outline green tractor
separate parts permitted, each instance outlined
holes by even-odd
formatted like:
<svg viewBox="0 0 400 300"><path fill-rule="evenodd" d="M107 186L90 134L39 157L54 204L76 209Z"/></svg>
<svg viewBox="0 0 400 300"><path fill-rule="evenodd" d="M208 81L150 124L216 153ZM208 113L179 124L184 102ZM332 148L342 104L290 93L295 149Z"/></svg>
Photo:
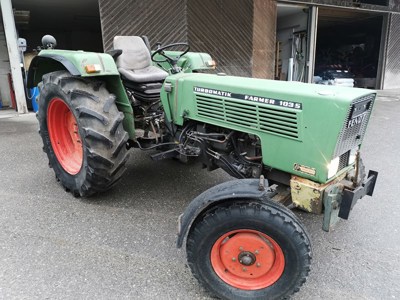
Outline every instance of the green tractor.
<svg viewBox="0 0 400 300"><path fill-rule="evenodd" d="M360 155L360 149L377 93L368 90L228 76L224 74L214 74L215 64L209 54L190 52L188 44L180 43L157 47L152 52L146 37L118 36L114 40L114 50L108 53L92 53L80 51L42 50L32 62L29 72L29 86L40 88L38 119L45 152L58 180L64 188L75 196L85 197L108 190L123 176L129 156L129 148L152 149L151 158L156 161L171 158L183 162L198 161L209 171L220 168L237 179L215 186L195 198L179 218L178 248L186 242L187 260L193 274L204 287L220 298L229 299L282 299L299 290L309 274L312 254L311 242L307 231L290 209L297 208L314 214L323 214L323 229L327 231L341 218L346 220L354 204L365 195L372 195L378 173L372 170L366 176Z"/></svg>

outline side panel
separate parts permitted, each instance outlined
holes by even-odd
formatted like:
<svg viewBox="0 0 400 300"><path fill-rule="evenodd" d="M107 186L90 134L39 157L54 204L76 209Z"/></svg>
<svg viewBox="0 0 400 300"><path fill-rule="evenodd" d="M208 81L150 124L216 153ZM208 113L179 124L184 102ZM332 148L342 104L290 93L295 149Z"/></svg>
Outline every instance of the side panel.
<svg viewBox="0 0 400 300"><path fill-rule="evenodd" d="M353 100L374 93L368 90L349 88L342 88L293 82L285 82L237 77L200 74L183 74L168 77L167 81L172 83L172 91L168 94L163 91L163 104L171 110L171 117L176 124L182 125L186 118L255 135L261 139L262 148L263 164L296 175L318 182L327 182L328 163L334 158L336 146L350 109ZM169 97L169 101L164 100Z"/></svg>

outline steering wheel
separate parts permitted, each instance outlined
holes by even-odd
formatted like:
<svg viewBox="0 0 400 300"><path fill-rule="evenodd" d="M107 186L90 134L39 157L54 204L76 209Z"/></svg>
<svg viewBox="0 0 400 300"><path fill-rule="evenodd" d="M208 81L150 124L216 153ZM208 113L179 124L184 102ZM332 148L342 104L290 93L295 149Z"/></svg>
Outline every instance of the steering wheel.
<svg viewBox="0 0 400 300"><path fill-rule="evenodd" d="M175 43L166 45L162 47L161 48L159 43L158 42L158 47L153 53L151 56L152 61L156 62L157 63L162 63L166 62L170 63L173 68L175 68L177 63L179 59L187 53L190 49L190 47L188 43ZM183 46L185 47L183 52L179 55L175 57L172 57L166 54L165 54L164 50L175 47L177 47L178 46ZM159 60L155 59L155 55L160 55L164 57L166 58L163 60Z"/></svg>

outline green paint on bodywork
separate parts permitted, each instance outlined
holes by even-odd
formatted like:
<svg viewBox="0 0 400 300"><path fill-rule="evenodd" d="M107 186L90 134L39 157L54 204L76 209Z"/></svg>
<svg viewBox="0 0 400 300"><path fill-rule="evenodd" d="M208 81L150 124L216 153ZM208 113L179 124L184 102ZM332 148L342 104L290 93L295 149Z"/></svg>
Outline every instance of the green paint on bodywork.
<svg viewBox="0 0 400 300"><path fill-rule="evenodd" d="M119 76L106 76L105 79L107 86L108 91L112 93L116 96L116 103L118 110L124 113L124 117L123 124L124 130L128 133L130 140L135 140L135 134L134 119L133 110L129 100L122 82Z"/></svg>
<svg viewBox="0 0 400 300"><path fill-rule="evenodd" d="M177 62L184 69L181 73L167 76L161 91L161 99L167 120L181 127L188 119L258 136L260 140L262 152L262 162L266 166L321 183L327 183L327 166L334 157L335 149L350 109L352 101L374 93L370 90L306 84L297 82L288 82L197 73L191 71L213 69L206 64L212 59L207 53L188 53ZM103 78L110 92L116 95L118 109L124 113L124 129L128 132L130 139L135 139L135 132L133 111L113 58L107 54L78 51L54 50L43 50L36 59L35 69L29 72L36 74L32 77L37 84L38 77L45 72L67 69L75 76ZM100 73L86 74L85 66L89 64L95 64L101 67ZM313 173L303 173L293 166L307 166ZM180 52L166 51L168 55L177 56ZM350 166L338 172L342 174L351 168ZM168 92L164 91L168 84ZM202 92L194 88L206 90Z"/></svg>
<svg viewBox="0 0 400 300"><path fill-rule="evenodd" d="M191 73L194 71L209 70L213 70L213 68L209 66L208 62L212 61L211 56L207 53L188 52L183 56L179 60L177 64L182 68L183 73ZM171 57L177 57L183 52L177 51L164 51L165 54ZM168 71L171 67L169 63L165 62L159 64L163 69ZM155 58L157 60L162 60L166 58L160 55L156 55Z"/></svg>
<svg viewBox="0 0 400 300"><path fill-rule="evenodd" d="M222 76L206 74L179 74L169 76L166 81L172 85L172 90L169 94L161 90L161 99L166 111L168 119L179 125L190 119L255 135L260 138L262 148L263 164L271 167L321 183L327 182L327 165L333 159L334 151L350 107L353 100L374 93L369 90L353 88L347 88L291 82L287 82L228 76ZM198 93L193 90L198 87L235 94L247 95L284 102L298 103L302 104L302 109L297 109L228 97ZM307 166L316 170L315 176L294 170L294 164ZM271 131L266 129L269 121L278 124L279 130ZM289 121L283 116L289 115L293 118ZM266 110L270 116L264 115ZM266 124L260 125L261 120Z"/></svg>
<svg viewBox="0 0 400 300"><path fill-rule="evenodd" d="M34 67L29 72L29 86L34 87L42 80L42 76L47 73L67 69L72 75L86 77L102 77L101 79L107 82L107 87L110 92L117 96L116 104L119 110L124 113L123 127L128 133L130 139L135 139L135 134L133 110L120 77L118 70L113 58L108 54L79 51L61 50L55 50L42 50L34 60ZM206 64L212 59L208 53L200 53L188 52L178 61L178 65L182 68L183 72L213 69ZM101 71L94 73L87 73L85 69L85 65L98 65ZM166 55L177 56L182 52L176 51L165 51ZM167 63L162 63L162 67L169 71L170 65ZM166 114L170 117L169 107L165 106ZM162 56L157 56L158 59L162 59Z"/></svg>
<svg viewBox="0 0 400 300"><path fill-rule="evenodd" d="M123 127L128 133L130 139L135 139L135 134L133 110L125 90L115 63L112 57L108 54L79 51L59 50L42 50L36 58L32 61L29 73L29 87L34 87L41 81L44 74L60 70L68 70L73 76L90 77L95 77L106 82L108 91L116 96L116 103L118 110L124 113ZM85 69L85 65L95 65L100 66L100 71L95 73L88 74Z"/></svg>
<svg viewBox="0 0 400 300"><path fill-rule="evenodd" d="M39 56L49 57L57 60L57 58L62 58L72 63L79 72L82 77L104 76L113 75L119 75L116 65L113 58L109 54L103 53L88 52L82 51L60 50L56 50L42 50L39 54ZM95 73L88 74L85 69L85 65L93 65L95 64L100 66L100 71Z"/></svg>

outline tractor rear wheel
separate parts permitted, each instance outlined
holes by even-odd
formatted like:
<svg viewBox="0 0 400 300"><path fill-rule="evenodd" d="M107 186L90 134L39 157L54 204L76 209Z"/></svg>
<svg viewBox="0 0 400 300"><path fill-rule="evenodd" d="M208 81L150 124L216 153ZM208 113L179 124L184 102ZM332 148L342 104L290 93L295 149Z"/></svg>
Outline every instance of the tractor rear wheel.
<svg viewBox="0 0 400 300"><path fill-rule="evenodd" d="M47 154L49 161L49 166L54 169L56 177L67 191L71 192L75 196L89 196L95 193L104 191L110 188L123 174L128 157L126 146L128 135L122 127L123 114L119 112L115 104L115 96L107 91L104 82L90 78L75 77L65 71L56 71L43 76L43 80L40 84L39 108L37 116L39 122L40 132L44 145L43 149Z"/></svg>
<svg viewBox="0 0 400 300"><path fill-rule="evenodd" d="M297 218L290 210L272 201L261 204L256 202L234 204L214 209L195 222L189 233L187 241L187 252L188 262L193 274L205 288L217 296L224 299L280 299L285 298L298 291L300 287L305 281L310 269L311 255L310 240L307 233Z"/></svg>

